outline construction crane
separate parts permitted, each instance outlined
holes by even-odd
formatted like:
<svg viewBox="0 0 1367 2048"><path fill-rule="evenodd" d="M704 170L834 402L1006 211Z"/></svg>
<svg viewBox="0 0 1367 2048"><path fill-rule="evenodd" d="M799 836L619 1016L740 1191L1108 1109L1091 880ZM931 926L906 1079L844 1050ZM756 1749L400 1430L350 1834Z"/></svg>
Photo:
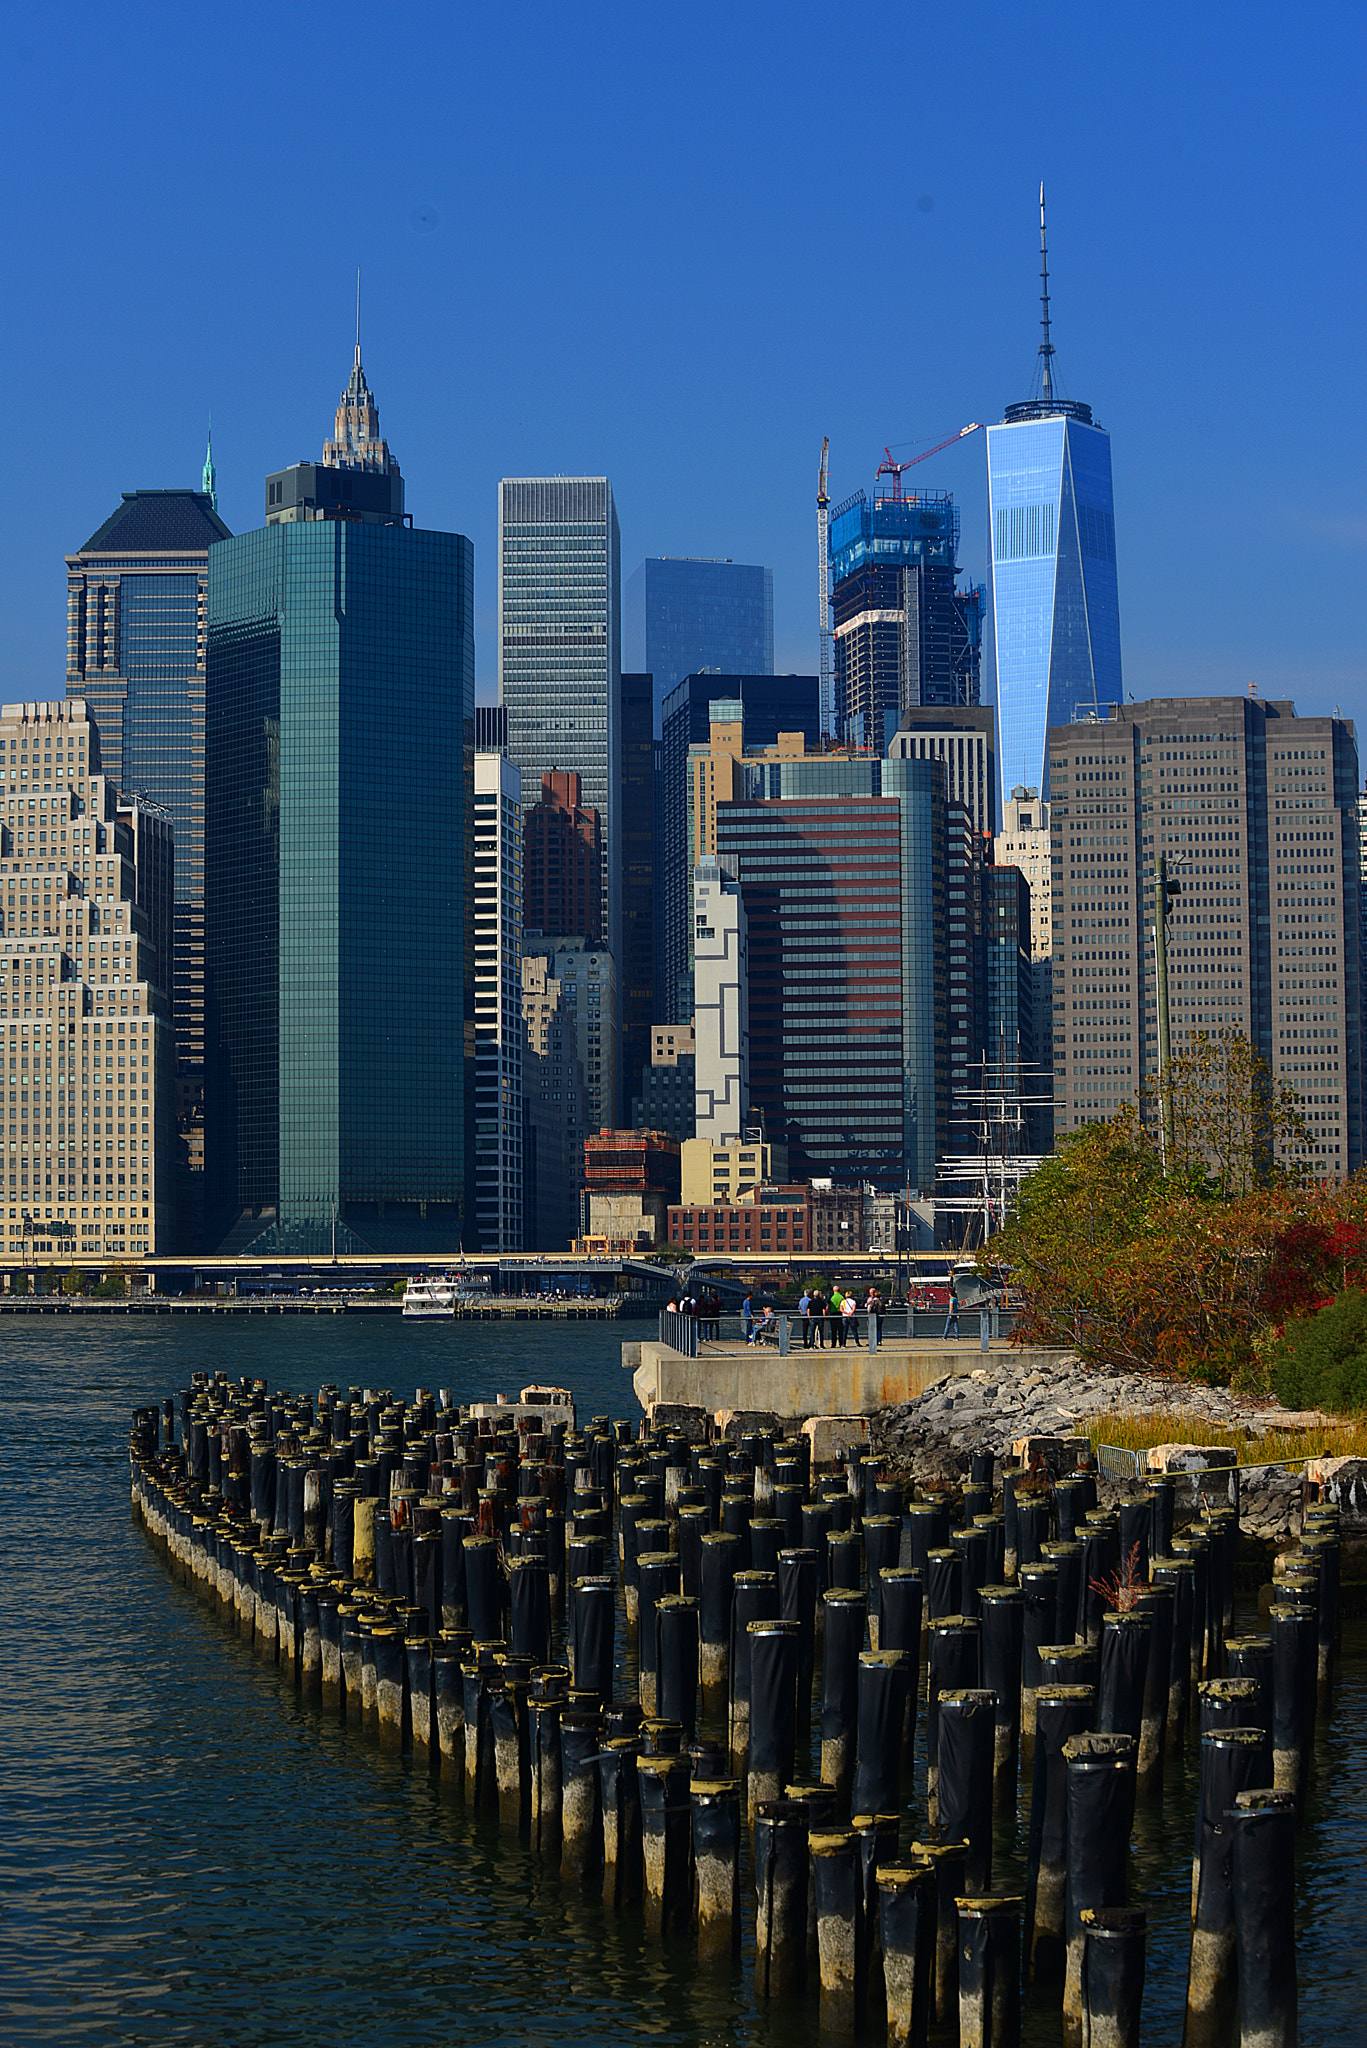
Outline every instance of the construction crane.
<svg viewBox="0 0 1367 2048"><path fill-rule="evenodd" d="M946 438L907 461L899 462L893 459L889 448L885 447L885 460L876 473L876 480L886 475L893 479L890 497L893 501L903 500L902 477L904 472L979 430L982 423L975 422L967 425L956 434Z"/></svg>
<svg viewBox="0 0 1367 2048"><path fill-rule="evenodd" d="M819 469L817 505L819 616L819 712L822 741L828 741L834 737L833 692L833 671L830 624L829 579L829 546L828 437L823 437Z"/></svg>

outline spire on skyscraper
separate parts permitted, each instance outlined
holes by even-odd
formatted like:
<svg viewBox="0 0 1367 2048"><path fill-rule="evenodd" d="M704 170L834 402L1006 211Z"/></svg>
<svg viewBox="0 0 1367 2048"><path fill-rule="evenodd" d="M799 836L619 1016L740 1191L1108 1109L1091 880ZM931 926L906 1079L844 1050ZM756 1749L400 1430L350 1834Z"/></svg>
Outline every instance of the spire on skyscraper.
<svg viewBox="0 0 1367 2048"><path fill-rule="evenodd" d="M398 474L397 466L381 436L378 408L366 378L362 362L360 323L360 272L358 268L357 279L355 347L352 369L337 410L333 439L325 444L322 461L325 467L372 470L387 474Z"/></svg>
<svg viewBox="0 0 1367 2048"><path fill-rule="evenodd" d="M1053 397L1052 371L1052 359L1054 352L1050 334L1049 289L1048 282L1045 189L1041 180L1039 195L1040 219L1042 337L1040 347L1040 396L1047 401Z"/></svg>
<svg viewBox="0 0 1367 2048"><path fill-rule="evenodd" d="M206 455L202 475L202 491L209 497L212 509L217 513L216 472L212 455L212 435L210 422L206 447Z"/></svg>

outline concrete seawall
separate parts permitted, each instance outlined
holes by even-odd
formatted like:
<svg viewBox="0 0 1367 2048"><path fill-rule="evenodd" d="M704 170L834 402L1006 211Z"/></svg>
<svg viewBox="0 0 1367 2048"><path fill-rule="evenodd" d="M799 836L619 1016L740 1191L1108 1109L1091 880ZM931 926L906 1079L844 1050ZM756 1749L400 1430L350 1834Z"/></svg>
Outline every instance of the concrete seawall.
<svg viewBox="0 0 1367 2048"><path fill-rule="evenodd" d="M797 1348L784 1357L766 1347L709 1343L692 1359L655 1340L623 1345L623 1365L632 1369L635 1392L648 1417L657 1405L695 1407L714 1415L721 1410L771 1413L784 1421L822 1415L863 1415L911 1401L945 1374L969 1374L985 1362L977 1342L955 1344L930 1341L882 1345L877 1352L851 1346L809 1350ZM1021 1377L1053 1367L1063 1353L1041 1348L1025 1349L998 1342L990 1353L998 1371L1006 1359Z"/></svg>

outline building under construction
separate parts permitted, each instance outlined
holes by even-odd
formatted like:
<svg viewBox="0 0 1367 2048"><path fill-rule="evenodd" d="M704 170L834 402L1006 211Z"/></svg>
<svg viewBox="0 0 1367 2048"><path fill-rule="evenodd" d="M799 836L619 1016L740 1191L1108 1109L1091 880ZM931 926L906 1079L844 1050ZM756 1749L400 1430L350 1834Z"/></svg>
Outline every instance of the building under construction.
<svg viewBox="0 0 1367 2048"><path fill-rule="evenodd" d="M903 713L920 706L978 705L980 698L980 660L986 588L978 584L957 589L959 511L949 493L903 494L898 466L888 462L893 481L886 495L869 498L862 490L836 508L830 516L829 542L834 642L834 689L837 732L846 744L883 752Z"/></svg>

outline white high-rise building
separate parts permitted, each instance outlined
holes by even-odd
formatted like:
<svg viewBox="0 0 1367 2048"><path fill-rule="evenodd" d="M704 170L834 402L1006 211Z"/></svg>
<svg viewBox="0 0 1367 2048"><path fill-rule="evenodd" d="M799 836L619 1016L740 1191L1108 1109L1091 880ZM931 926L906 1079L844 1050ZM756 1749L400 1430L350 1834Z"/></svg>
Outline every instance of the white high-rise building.
<svg viewBox="0 0 1367 2048"><path fill-rule="evenodd" d="M738 884L717 858L704 858L695 867L693 877L695 1092L695 1137L717 1146L740 1138L745 1130L749 1107L749 1015L747 919Z"/></svg>
<svg viewBox="0 0 1367 2048"><path fill-rule="evenodd" d="M522 866L521 776L515 764L496 751L475 753L474 852L475 874L475 1203L480 1249L500 1253L522 1251L524 1243L523 1109Z"/></svg>
<svg viewBox="0 0 1367 2048"><path fill-rule="evenodd" d="M994 839L994 865L1015 867L1024 875L1030 892L1031 951L1034 1041L1027 1058L1047 1069L1052 1068L1052 873L1049 804L1040 800L1037 789L1017 784L1004 805L1005 827Z"/></svg>
<svg viewBox="0 0 1367 2048"><path fill-rule="evenodd" d="M82 700L0 706L0 916L0 1041L7 1042L10 1099L7 1161L0 1186L5 1248L11 1270L35 1262L130 1259L170 1249L175 1218L175 1043L167 983L172 927L172 825L164 809L121 797L100 772L98 742Z"/></svg>

